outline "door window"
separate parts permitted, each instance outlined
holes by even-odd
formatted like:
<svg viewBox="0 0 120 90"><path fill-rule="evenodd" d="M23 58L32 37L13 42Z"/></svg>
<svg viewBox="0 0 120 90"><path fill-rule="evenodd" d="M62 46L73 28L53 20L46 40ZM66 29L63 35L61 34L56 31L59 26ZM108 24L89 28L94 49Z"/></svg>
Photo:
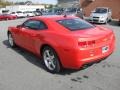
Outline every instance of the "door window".
<svg viewBox="0 0 120 90"><path fill-rule="evenodd" d="M23 28L24 27L35 30L40 30L47 29L47 25L43 22L38 20L39 21L35 20L29 20L27 21L23 24Z"/></svg>

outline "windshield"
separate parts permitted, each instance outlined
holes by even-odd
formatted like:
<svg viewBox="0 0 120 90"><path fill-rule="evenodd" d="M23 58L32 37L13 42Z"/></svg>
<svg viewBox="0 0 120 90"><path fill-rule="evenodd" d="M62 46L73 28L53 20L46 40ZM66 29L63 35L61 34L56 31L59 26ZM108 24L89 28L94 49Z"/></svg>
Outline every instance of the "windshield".
<svg viewBox="0 0 120 90"><path fill-rule="evenodd" d="M96 27L91 24L81 19L77 18L73 19L69 19L59 20L57 21L58 23L72 31L80 30Z"/></svg>
<svg viewBox="0 0 120 90"><path fill-rule="evenodd" d="M107 13L107 9L103 8L96 8L95 12L93 13Z"/></svg>

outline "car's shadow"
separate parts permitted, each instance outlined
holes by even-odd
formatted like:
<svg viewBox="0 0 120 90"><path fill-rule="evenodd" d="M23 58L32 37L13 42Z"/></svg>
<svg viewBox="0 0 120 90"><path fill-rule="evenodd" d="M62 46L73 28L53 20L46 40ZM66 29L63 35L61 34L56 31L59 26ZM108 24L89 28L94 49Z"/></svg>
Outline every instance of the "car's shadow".
<svg viewBox="0 0 120 90"><path fill-rule="evenodd" d="M43 60L40 60L40 58L36 56L32 53L24 49L19 47L16 47L11 50L13 50L24 57L27 61L37 66L38 67L39 67L44 70L47 71L45 66L44 65ZM56 74L60 75L69 75L73 73L77 72L81 70L87 69L89 67L93 65L94 64L90 64L86 66L85 67L78 70L66 69L63 70L59 73ZM7 48L11 48L8 42L8 40L4 40L6 41L3 41L3 43L6 47Z"/></svg>
<svg viewBox="0 0 120 90"><path fill-rule="evenodd" d="M113 20L107 23L107 24L112 26L120 26L119 22L115 20ZM98 23L92 23L88 21L90 20L85 20L94 25L106 25L106 24Z"/></svg>
<svg viewBox="0 0 120 90"><path fill-rule="evenodd" d="M108 25L115 26L119 26L119 22L114 20L113 20L107 24L110 24Z"/></svg>
<svg viewBox="0 0 120 90"><path fill-rule="evenodd" d="M94 23L96 25L108 25L115 26L119 26L119 25L118 21L113 20L111 21L106 24L96 23L98 24Z"/></svg>
<svg viewBox="0 0 120 90"><path fill-rule="evenodd" d="M17 47L11 49L13 50L22 56L28 61L33 64L43 69L45 69L44 65L43 64L42 60L39 60L41 59L30 52L22 48L17 46ZM11 48L8 42L8 40L3 41L3 44L6 45L6 48Z"/></svg>

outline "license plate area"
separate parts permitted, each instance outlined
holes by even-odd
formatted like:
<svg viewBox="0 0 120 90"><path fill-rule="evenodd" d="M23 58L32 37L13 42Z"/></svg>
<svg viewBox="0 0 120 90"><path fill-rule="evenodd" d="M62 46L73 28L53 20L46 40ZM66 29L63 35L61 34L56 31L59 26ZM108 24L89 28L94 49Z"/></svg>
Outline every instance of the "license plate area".
<svg viewBox="0 0 120 90"><path fill-rule="evenodd" d="M105 53L109 51L109 46L103 46L102 49L102 53Z"/></svg>

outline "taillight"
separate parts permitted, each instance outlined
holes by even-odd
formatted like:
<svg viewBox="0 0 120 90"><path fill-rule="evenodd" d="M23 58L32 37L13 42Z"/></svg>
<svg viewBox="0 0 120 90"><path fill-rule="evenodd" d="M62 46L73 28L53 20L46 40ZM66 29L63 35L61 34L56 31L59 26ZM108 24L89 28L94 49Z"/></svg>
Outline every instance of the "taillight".
<svg viewBox="0 0 120 90"><path fill-rule="evenodd" d="M87 41L79 42L78 43L79 46L84 48L90 46L94 46L95 44L95 40L91 41Z"/></svg>
<svg viewBox="0 0 120 90"><path fill-rule="evenodd" d="M90 46L94 46L95 45L95 41L88 41L88 45Z"/></svg>
<svg viewBox="0 0 120 90"><path fill-rule="evenodd" d="M87 42L86 41L84 42L78 42L78 45L82 47L87 47Z"/></svg>

